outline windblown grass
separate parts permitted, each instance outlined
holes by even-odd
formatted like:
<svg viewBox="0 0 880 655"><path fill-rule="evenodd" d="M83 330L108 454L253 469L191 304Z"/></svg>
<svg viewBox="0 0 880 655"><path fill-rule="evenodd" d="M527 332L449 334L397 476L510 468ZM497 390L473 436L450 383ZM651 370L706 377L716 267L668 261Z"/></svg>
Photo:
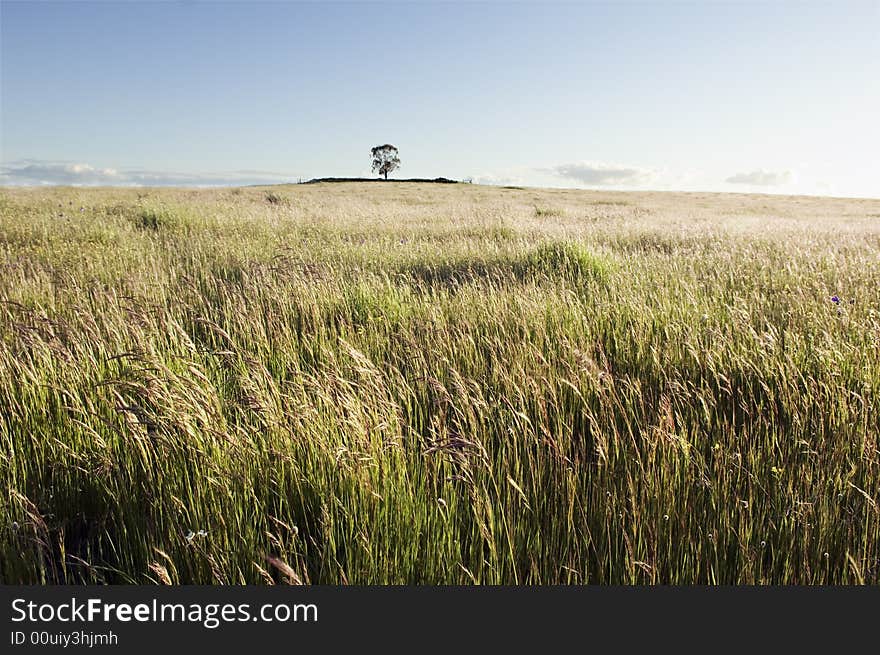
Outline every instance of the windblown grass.
<svg viewBox="0 0 880 655"><path fill-rule="evenodd" d="M3 583L161 582L172 583L880 583L880 223L880 201L695 194L623 194L388 184L209 190L8 189L0 191L0 577Z"/></svg>

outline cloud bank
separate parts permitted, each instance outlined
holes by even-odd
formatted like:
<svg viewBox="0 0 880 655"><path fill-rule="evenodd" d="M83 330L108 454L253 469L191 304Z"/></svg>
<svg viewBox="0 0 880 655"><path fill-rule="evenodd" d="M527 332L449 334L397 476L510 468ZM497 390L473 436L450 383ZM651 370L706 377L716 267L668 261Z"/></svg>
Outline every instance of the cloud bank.
<svg viewBox="0 0 880 655"><path fill-rule="evenodd" d="M524 182L523 178L518 176L513 176L501 174L486 173L478 175L472 177L472 182L476 184L498 186L522 186Z"/></svg>
<svg viewBox="0 0 880 655"><path fill-rule="evenodd" d="M637 185L649 183L656 177L656 173L651 170L638 167L604 163L600 162L581 162L558 165L545 170L558 176L589 185L613 186L618 185Z"/></svg>
<svg viewBox="0 0 880 655"><path fill-rule="evenodd" d="M793 181L793 175L791 171L787 171L776 172L761 169L746 173L738 173L725 179L726 183L760 186L777 186L789 183Z"/></svg>
<svg viewBox="0 0 880 655"><path fill-rule="evenodd" d="M297 181L298 177L277 172L244 170L221 173L185 173L136 169L120 170L113 168L101 168L86 163L34 160L21 160L0 165L0 185L17 186L65 185L80 186L235 186L253 184L271 184Z"/></svg>

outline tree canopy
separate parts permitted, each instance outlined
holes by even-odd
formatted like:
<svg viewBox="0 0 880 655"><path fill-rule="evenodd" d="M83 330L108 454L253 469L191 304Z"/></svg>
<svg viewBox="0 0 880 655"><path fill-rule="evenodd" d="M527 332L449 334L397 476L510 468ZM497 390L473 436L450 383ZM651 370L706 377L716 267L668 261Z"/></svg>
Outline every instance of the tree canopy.
<svg viewBox="0 0 880 655"><path fill-rule="evenodd" d="M400 167L400 160L398 156L398 149L389 143L371 148L372 164L372 168L373 172L377 172L387 180L389 173Z"/></svg>

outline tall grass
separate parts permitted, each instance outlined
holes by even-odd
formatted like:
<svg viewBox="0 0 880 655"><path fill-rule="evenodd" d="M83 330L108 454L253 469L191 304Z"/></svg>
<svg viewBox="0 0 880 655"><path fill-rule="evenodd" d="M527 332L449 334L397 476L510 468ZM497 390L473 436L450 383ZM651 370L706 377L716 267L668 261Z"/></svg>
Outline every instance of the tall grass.
<svg viewBox="0 0 880 655"><path fill-rule="evenodd" d="M224 190L5 189L0 193L0 581L7 583L800 583L880 583L880 296L880 201L679 194L623 194L387 184Z"/></svg>

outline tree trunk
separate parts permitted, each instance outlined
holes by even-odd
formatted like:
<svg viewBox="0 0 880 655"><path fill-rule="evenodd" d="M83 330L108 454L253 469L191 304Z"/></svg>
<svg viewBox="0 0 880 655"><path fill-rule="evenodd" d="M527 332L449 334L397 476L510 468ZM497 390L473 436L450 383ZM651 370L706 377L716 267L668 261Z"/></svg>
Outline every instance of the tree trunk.
<svg viewBox="0 0 880 655"><path fill-rule="evenodd" d="M385 171L384 173L384 177L387 182L388 171Z"/></svg>

